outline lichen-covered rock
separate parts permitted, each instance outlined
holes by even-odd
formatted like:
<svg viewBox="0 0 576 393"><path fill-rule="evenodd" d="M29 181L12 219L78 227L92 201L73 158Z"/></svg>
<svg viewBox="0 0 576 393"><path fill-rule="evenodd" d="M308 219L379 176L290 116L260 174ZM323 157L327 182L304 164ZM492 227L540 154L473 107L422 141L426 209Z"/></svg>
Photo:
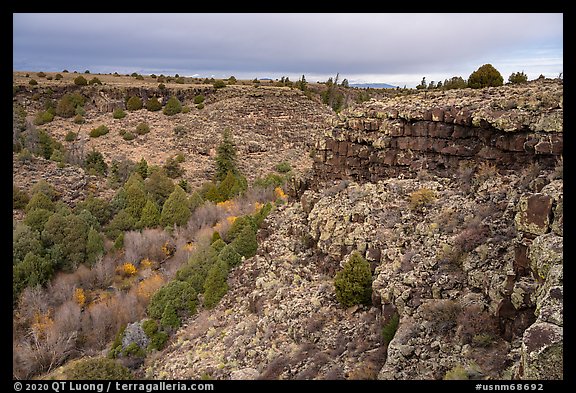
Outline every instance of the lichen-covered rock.
<svg viewBox="0 0 576 393"><path fill-rule="evenodd" d="M546 279L551 267L558 264L562 264L563 260L563 238L553 233L549 233L544 235L539 236L533 240L527 251L527 255L530 261L530 267L542 280Z"/></svg>
<svg viewBox="0 0 576 393"><path fill-rule="evenodd" d="M122 347L123 349L127 348L130 344L134 343L144 350L146 349L150 341L150 339L143 330L140 322L135 322L127 325L122 338Z"/></svg>
<svg viewBox="0 0 576 393"><path fill-rule="evenodd" d="M523 195L520 199L518 206L518 212L515 218L515 222L517 230L537 235L543 234L549 231L551 213L552 211L553 197L540 193Z"/></svg>
<svg viewBox="0 0 576 393"><path fill-rule="evenodd" d="M522 356L522 371L521 378L529 380L533 379L548 380L559 380L563 379L563 328L554 324L543 322L537 322L526 330L523 337L521 352Z"/></svg>

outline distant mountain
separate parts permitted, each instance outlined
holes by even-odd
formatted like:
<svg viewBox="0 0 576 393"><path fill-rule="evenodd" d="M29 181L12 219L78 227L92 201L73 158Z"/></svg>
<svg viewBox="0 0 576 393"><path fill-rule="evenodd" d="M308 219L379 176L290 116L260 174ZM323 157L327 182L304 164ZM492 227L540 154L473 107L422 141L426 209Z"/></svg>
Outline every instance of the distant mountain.
<svg viewBox="0 0 576 393"><path fill-rule="evenodd" d="M364 83L360 84L349 84L350 87L369 88L396 88L397 86L390 85L385 83Z"/></svg>

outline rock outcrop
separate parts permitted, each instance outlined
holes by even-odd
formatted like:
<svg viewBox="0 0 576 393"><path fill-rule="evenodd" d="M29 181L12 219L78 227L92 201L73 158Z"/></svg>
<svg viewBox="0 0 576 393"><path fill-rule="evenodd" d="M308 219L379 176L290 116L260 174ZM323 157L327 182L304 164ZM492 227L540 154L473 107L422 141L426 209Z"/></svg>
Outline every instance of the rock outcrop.
<svg viewBox="0 0 576 393"><path fill-rule="evenodd" d="M333 128L326 133L325 138L318 141L314 168L318 179L353 179L372 182L402 173L406 176L413 175L423 168L448 177L462 164L474 165L486 161L496 164L499 168L520 169L535 161L546 167L553 167L563 151L563 83L558 80L537 80L524 85L492 88L421 92L417 94L396 97L383 101L372 101L362 106L345 110L333 124Z"/></svg>

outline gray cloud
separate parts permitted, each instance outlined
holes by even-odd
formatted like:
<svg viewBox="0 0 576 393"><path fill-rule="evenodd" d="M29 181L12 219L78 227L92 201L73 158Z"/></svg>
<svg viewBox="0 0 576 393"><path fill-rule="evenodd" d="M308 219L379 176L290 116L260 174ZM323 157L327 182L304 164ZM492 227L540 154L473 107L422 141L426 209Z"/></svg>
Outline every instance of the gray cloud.
<svg viewBox="0 0 576 393"><path fill-rule="evenodd" d="M446 74L446 78L455 75L466 76L484 62L512 64L514 53L525 55L534 66L534 54L547 50L547 58L561 59L555 67L562 69L563 15L558 14L351 14L14 14L14 68L47 71L75 67L107 72L114 69L155 70L176 70L189 75L200 72L254 74L269 72L280 74L308 74L330 75L339 71L341 75Z"/></svg>

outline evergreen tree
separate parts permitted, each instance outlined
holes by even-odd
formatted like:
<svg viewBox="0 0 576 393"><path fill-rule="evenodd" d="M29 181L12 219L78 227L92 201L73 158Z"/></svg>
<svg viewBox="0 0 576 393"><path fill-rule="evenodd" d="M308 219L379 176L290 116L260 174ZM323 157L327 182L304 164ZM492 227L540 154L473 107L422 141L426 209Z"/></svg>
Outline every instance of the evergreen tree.
<svg viewBox="0 0 576 393"><path fill-rule="evenodd" d="M39 208L48 210L53 212L55 208L54 204L50 198L46 194L42 192L37 192L33 194L26 206L25 211L29 212L35 209L39 209Z"/></svg>
<svg viewBox="0 0 576 393"><path fill-rule="evenodd" d="M480 67L469 76L468 81L468 87L475 88L494 87L503 85L503 78L499 71L494 68L491 64L485 64Z"/></svg>
<svg viewBox="0 0 576 393"><path fill-rule="evenodd" d="M205 202L199 192L195 191L190 196L188 202L189 207L191 212L193 212Z"/></svg>
<svg viewBox="0 0 576 393"><path fill-rule="evenodd" d="M51 277L54 270L49 260L46 259L37 255L32 252L28 252L23 261L14 266L13 271L13 295L15 300L20 292L27 286L33 287L37 285L45 285Z"/></svg>
<svg viewBox="0 0 576 393"><path fill-rule="evenodd" d="M212 267L209 271L204 284L204 306L210 309L217 305L220 299L225 295L228 290L227 278L228 276L228 266L226 262L221 259L219 259Z"/></svg>
<svg viewBox="0 0 576 393"><path fill-rule="evenodd" d="M138 163L135 168L135 172L139 173L142 178L142 179L146 179L148 175L148 164L147 162L143 157Z"/></svg>
<svg viewBox="0 0 576 393"><path fill-rule="evenodd" d="M37 255L40 255L42 251L42 246L39 233L36 231L31 229L28 225L21 223L17 223L15 228L13 231L13 265L15 265L22 261L26 255L30 252Z"/></svg>
<svg viewBox="0 0 576 393"><path fill-rule="evenodd" d="M145 189L149 196L156 202L158 206L163 206L165 202L174 190L175 186L171 179L166 176L165 172L160 168L155 169L157 170L152 170L145 183Z"/></svg>
<svg viewBox="0 0 576 393"><path fill-rule="evenodd" d="M96 261L104 254L104 244L103 239L99 232L92 227L91 226L87 236L86 251L86 261L89 266L93 266Z"/></svg>
<svg viewBox="0 0 576 393"><path fill-rule="evenodd" d="M216 181L224 181L229 171L234 175L238 174L236 153L236 149L232 137L231 132L229 128L225 128L222 134L222 142L218 147L215 161L216 163Z"/></svg>
<svg viewBox="0 0 576 393"><path fill-rule="evenodd" d="M146 203L143 209L142 209L140 221L138 223L138 227L143 229L144 228L152 228L158 226L160 221L160 212L155 202L151 199L147 199Z"/></svg>
<svg viewBox="0 0 576 393"><path fill-rule="evenodd" d="M106 231L107 236L111 239L117 239L118 236L124 232L134 229L136 222L133 216L124 209L121 209L113 218L108 224Z"/></svg>
<svg viewBox="0 0 576 393"><path fill-rule="evenodd" d="M242 256L237 252L232 245L226 245L220 252L218 255L218 259L226 262L229 268L237 267L242 261Z"/></svg>
<svg viewBox="0 0 576 393"><path fill-rule="evenodd" d="M358 304L368 304L371 302L372 286L372 277L370 265L358 252L354 252L348 261L344 264L344 268L336 274L334 282L337 300L343 305L347 307Z"/></svg>
<svg viewBox="0 0 576 393"><path fill-rule="evenodd" d="M46 223L50 217L54 212L48 210L43 208L37 208L28 212L25 217L23 222L34 231L41 233Z"/></svg>
<svg viewBox="0 0 576 393"><path fill-rule="evenodd" d="M177 225L182 226L186 224L191 214L190 210L188 207L186 192L178 186L176 186L163 206L160 219L160 223L163 227Z"/></svg>
<svg viewBox="0 0 576 393"><path fill-rule="evenodd" d="M232 242L231 244L235 251L246 258L250 258L256 255L258 245L257 241L256 232L252 227L247 225L242 230L238 235Z"/></svg>
<svg viewBox="0 0 576 393"><path fill-rule="evenodd" d="M138 221L140 218L142 210L147 200L143 182L139 174L135 172L130 178L127 182L124 186L126 193L126 211L131 214L135 221ZM136 179L131 182L130 179Z"/></svg>

